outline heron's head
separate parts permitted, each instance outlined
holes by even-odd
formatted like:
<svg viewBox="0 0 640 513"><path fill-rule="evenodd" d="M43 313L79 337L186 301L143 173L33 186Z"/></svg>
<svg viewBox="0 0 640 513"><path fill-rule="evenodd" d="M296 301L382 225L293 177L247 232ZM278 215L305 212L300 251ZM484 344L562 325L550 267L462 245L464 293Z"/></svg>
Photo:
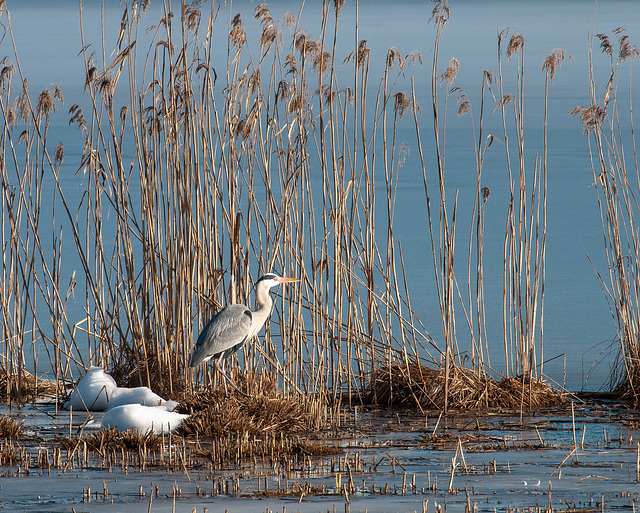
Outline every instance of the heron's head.
<svg viewBox="0 0 640 513"><path fill-rule="evenodd" d="M260 278L256 284L256 287L263 286L269 289L274 286L285 283L297 282L301 280L294 278L282 277L274 273L267 273Z"/></svg>

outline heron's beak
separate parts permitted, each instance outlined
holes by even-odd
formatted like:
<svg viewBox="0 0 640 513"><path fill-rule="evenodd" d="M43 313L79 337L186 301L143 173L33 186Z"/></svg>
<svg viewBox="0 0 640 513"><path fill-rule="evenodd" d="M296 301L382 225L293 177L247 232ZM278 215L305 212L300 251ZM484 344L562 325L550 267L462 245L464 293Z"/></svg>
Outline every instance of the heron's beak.
<svg viewBox="0 0 640 513"><path fill-rule="evenodd" d="M301 279L282 277L281 277L277 280L281 283L286 283L299 282L300 280Z"/></svg>

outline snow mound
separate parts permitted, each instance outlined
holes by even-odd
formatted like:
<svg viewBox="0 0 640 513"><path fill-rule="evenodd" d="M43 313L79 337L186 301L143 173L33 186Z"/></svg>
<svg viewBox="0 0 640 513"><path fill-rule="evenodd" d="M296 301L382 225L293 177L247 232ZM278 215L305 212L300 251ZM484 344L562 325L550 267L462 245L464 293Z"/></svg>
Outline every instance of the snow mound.
<svg viewBox="0 0 640 513"><path fill-rule="evenodd" d="M92 411L103 411L127 404L136 404L152 406L165 405L165 411L170 404L173 408L178 403L167 401L151 391L148 387L126 388L118 387L114 379L100 367L91 367L78 383L76 387L71 393L70 400L65 403L64 407L68 409Z"/></svg>
<svg viewBox="0 0 640 513"><path fill-rule="evenodd" d="M115 428L121 431L129 429L136 430L142 433L152 433L156 434L172 432L176 430L189 415L168 411L163 406L155 407L146 406L139 404L127 404L110 408L104 415L101 421L102 427L111 428Z"/></svg>
<svg viewBox="0 0 640 513"><path fill-rule="evenodd" d="M66 409L72 408L76 410L99 411L103 411L107 409L109 401L112 396L114 390L118 388L115 380L100 367L91 367L78 383L76 387L71 393L70 400L64 405Z"/></svg>

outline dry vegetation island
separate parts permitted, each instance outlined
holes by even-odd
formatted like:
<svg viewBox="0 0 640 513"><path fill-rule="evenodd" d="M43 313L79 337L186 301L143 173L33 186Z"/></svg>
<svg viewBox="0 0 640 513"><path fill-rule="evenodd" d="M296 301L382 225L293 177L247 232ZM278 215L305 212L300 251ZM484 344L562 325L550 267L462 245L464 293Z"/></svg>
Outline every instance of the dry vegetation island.
<svg viewBox="0 0 640 513"><path fill-rule="evenodd" d="M296 465L333 449L312 441L312 433L341 426L346 413L359 406L410 407L421 414L492 409L526 410L563 404L569 392L542 376L547 204L547 104L554 77L569 54L554 49L540 65L545 79L543 141L533 166L525 162L524 35L511 28L498 33L496 70L478 77L482 102L474 106L455 84L459 61L440 62L439 46L451 14L446 1L432 2L433 58L389 48L381 77L370 74L372 53L356 27L340 27L343 1L324 2L319 33L313 34L298 24L299 12L275 19L267 3L256 4L253 20L227 13L222 2L165 3L152 21L150 1L123 2L119 33L103 39L82 30L86 14L80 9L81 53L86 73L83 99L68 99L56 85L37 93L29 90L13 40L10 13L3 9L0 84L0 167L2 255L0 266L0 395L3 402L26 403L48 395L62 405L73 385L91 365L105 368L121 387L147 386L157 394L178 401L180 411L192 415L176 435L196 442L189 454L171 443L166 461L188 468L187 458L202 454L214 461L296 454ZM611 57L611 75L605 89L590 76L591 104L575 108L588 137L609 273L600 277L613 309L620 354L615 391L636 406L640 397L640 266L635 142L629 113L618 112L617 96L625 89L625 67L640 56L623 31L611 36L591 34L592 47ZM225 392L212 365L187 369L187 354L205 323L226 304L250 301L253 280L272 269L301 280L278 291L275 309L264 330L227 364L243 393ZM396 193L408 145L418 158L425 201L416 208L430 245L424 248L424 269L435 276L441 337L432 337L412 306L401 241L394 239ZM503 222L503 324L499 344L486 338L484 285L485 208L491 193L483 183L483 162L488 151L503 151L511 202ZM105 432L69 434L57 449L31 457L5 444L2 465L14 459L58 465L80 465L95 450L105 466L130 464L124 451L135 447L144 466L148 450L165 459L165 436ZM447 118L466 115L473 128L476 178L470 218L458 217L458 196L447 187ZM65 110L83 145L80 159L71 163L49 127L52 113ZM355 31L357 44L346 51L335 44L340 30ZM483 119L490 114L502 117L502 133L487 134ZM431 95L417 98L413 76L428 76ZM489 368L489 349L502 346L505 368ZM20 427L6 418L0 425L5 440L19 437ZM225 52L212 45L213 33L228 33ZM67 188L63 172L79 176L80 191ZM399 126L411 129L412 141L400 140ZM83 318L70 315L79 304ZM436 150L424 152L427 138Z"/></svg>

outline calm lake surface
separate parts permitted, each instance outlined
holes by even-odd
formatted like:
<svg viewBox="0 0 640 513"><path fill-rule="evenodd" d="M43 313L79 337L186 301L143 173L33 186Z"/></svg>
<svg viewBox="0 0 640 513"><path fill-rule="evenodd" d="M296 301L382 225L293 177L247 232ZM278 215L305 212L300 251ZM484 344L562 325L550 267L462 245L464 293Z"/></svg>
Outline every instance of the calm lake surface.
<svg viewBox="0 0 640 513"><path fill-rule="evenodd" d="M548 175L547 254L544 317L544 374L571 389L598 389L606 384L617 349L615 324L594 270L607 275L601 227L587 145L580 121L567 113L573 106L588 105L588 30L611 35L615 27L624 27L634 43L640 40L640 2L617 0L595 2L585 1L490 1L451 0L451 18L444 31L439 54L442 70L453 56L461 63L455 85L463 89L478 110L483 69L497 70L497 32L510 26L524 34L525 46L526 113L525 122L528 169L532 169L535 155L542 153L544 77L540 65L551 50L561 47L572 56L558 71L550 92ZM21 68L33 97L54 82L63 90L65 105L52 119L50 141L65 142L64 170L67 192L80 189L76 175L82 149L78 130L69 124L68 108L74 104L86 105L77 1L7 0ZM417 94L422 106L422 129L428 172L435 183L430 107L430 64L435 30L429 21L432 5L428 2L363 0L359 4L358 39L367 39L372 57L372 76L380 77L388 48L397 47L403 55L415 50L421 51L425 66L407 69L406 74L415 76ZM415 150L402 168L397 200L395 237L403 246L413 308L437 342L442 331L430 262L422 174ZM509 190L502 143L492 146L485 162L483 184L491 189L485 220L485 287L488 332L492 367L499 371L503 368L502 295L502 249ZM460 247L466 246L475 186L475 169L472 134L469 116L458 119L452 113L448 121L447 150L447 192L449 200L459 191ZM239 1L222 3L215 40L220 46L219 75L226 59L226 17L241 11L249 38L257 38L259 24L253 17L256 2ZM355 48L355 2L347 0L340 17L339 55L345 57ZM85 39L100 51L100 1L84 1ZM124 6L116 2L106 2L104 13L106 48L114 47ZM305 2L300 23L316 36L320 26L320 2ZM600 96L605 92L610 69L607 59L601 55L595 43L596 77ZM299 12L300 2L276 0L268 3L276 20L287 11ZM485 121L485 133L503 134L498 112ZM156 24L160 17L157 5L146 13L143 25ZM13 58L10 39L5 36L0 52ZM458 328L460 346L466 347L462 320ZM414 144L415 134L407 122L406 140ZM504 74L514 76L513 65L504 65ZM71 276L74 255L70 255L67 272ZM632 70L634 83L640 83L637 69ZM77 305L77 320L83 317L81 304ZM173 10L179 13L179 4L174 2Z"/></svg>

